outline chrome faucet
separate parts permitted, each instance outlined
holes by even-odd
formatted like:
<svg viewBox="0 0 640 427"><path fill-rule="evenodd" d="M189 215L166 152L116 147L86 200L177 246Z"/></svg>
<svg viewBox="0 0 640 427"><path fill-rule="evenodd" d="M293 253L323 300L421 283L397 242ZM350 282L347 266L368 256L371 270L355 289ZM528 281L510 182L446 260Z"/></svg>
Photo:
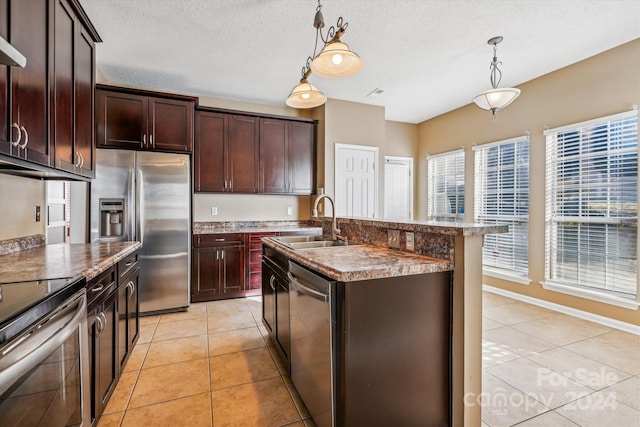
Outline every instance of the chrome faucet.
<svg viewBox="0 0 640 427"><path fill-rule="evenodd" d="M333 213L332 222L332 230L331 234L332 240L346 240L346 237L340 235L341 230L337 228L336 215L335 203L331 197L325 194L321 194L315 199L314 206L312 210L312 217L318 217L318 206L320 201L325 198L331 202L332 208L332 215Z"/></svg>

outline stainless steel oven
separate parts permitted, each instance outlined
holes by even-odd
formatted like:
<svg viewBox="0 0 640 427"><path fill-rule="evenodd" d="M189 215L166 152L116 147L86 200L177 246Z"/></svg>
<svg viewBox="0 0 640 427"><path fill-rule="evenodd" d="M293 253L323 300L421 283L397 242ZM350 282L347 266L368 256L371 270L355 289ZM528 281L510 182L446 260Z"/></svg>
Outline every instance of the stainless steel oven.
<svg viewBox="0 0 640 427"><path fill-rule="evenodd" d="M89 427L91 423L88 363L88 342L85 282L83 278L78 280L63 279L5 284L0 285L0 426L6 427L13 426L78 426Z"/></svg>

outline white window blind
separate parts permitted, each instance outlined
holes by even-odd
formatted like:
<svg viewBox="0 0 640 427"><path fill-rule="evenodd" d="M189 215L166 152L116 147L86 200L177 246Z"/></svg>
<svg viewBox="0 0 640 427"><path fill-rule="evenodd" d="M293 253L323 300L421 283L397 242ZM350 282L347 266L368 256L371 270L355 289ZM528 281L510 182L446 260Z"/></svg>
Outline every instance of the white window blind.
<svg viewBox="0 0 640 427"><path fill-rule="evenodd" d="M483 265L492 269L504 270L508 273L527 277L528 273L529 185L529 138L525 136L517 138L474 147L475 155L475 172L474 211L475 221L488 224L509 224L509 233L485 235L483 254Z"/></svg>
<svg viewBox="0 0 640 427"><path fill-rule="evenodd" d="M429 220L440 221L451 221L462 222L464 215L464 165L465 161L464 150L457 150L441 154L428 156L428 178L427 182L428 200L428 210L427 215Z"/></svg>
<svg viewBox="0 0 640 427"><path fill-rule="evenodd" d="M623 297L636 298L637 286L638 117L635 111L546 131L546 275L548 280L559 284L601 291Z"/></svg>

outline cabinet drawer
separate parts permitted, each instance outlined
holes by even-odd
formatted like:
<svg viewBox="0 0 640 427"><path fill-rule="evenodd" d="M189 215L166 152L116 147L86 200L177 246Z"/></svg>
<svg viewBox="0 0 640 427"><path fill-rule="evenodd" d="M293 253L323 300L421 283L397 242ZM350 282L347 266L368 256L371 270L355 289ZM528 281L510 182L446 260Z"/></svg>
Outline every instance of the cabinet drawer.
<svg viewBox="0 0 640 427"><path fill-rule="evenodd" d="M248 263L252 270L261 268L262 258L262 248L261 247L255 249L251 248L248 253L249 253L248 259Z"/></svg>
<svg viewBox="0 0 640 427"><path fill-rule="evenodd" d="M246 244L251 245L257 245L257 247L261 249L262 239L264 237L276 236L280 233L274 232L265 232L263 233L247 233L246 236Z"/></svg>
<svg viewBox="0 0 640 427"><path fill-rule="evenodd" d="M198 235L193 235L193 243L195 247L219 246L238 245L242 245L243 241L241 233L219 233L221 234Z"/></svg>
<svg viewBox="0 0 640 427"><path fill-rule="evenodd" d="M118 263L118 267L119 281L123 281L121 280L138 266L138 251L129 255Z"/></svg>
<svg viewBox="0 0 640 427"><path fill-rule="evenodd" d="M117 286L117 275L116 266L114 266L105 271L95 278L90 281L87 285L87 300L89 309L92 308L92 303L101 295L106 295L112 292Z"/></svg>

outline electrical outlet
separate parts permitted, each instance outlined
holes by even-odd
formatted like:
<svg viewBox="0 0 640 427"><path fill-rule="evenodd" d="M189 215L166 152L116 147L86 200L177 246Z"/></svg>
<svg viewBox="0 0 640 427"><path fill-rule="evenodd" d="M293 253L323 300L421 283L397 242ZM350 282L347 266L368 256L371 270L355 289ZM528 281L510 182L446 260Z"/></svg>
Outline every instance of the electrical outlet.
<svg viewBox="0 0 640 427"><path fill-rule="evenodd" d="M41 207L39 206L35 206L34 209L34 221L36 222L40 222L41 218Z"/></svg>
<svg viewBox="0 0 640 427"><path fill-rule="evenodd" d="M218 207L212 207L211 210L211 215L213 216L217 216L218 214Z"/></svg>
<svg viewBox="0 0 640 427"><path fill-rule="evenodd" d="M389 229L388 232L388 246L391 248L399 249L400 247L400 231L398 230L393 230Z"/></svg>
<svg viewBox="0 0 640 427"><path fill-rule="evenodd" d="M287 214L288 216L292 216L293 214L293 207L287 207Z"/></svg>
<svg viewBox="0 0 640 427"><path fill-rule="evenodd" d="M405 239L406 237L406 250L410 251L414 251L414 232L406 232Z"/></svg>

